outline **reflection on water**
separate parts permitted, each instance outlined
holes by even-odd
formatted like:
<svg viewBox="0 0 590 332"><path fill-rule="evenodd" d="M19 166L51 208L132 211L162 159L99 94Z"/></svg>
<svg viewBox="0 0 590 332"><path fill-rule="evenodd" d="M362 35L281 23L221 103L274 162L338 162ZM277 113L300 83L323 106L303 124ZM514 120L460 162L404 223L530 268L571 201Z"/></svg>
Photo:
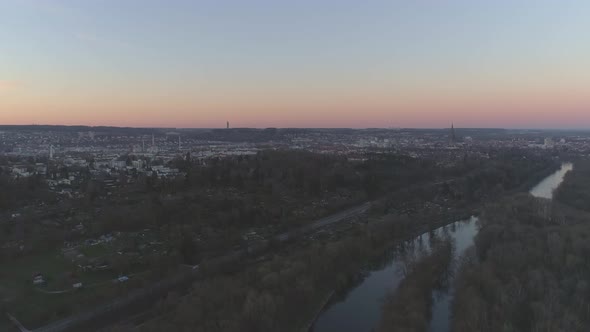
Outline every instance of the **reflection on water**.
<svg viewBox="0 0 590 332"><path fill-rule="evenodd" d="M435 290L433 293L434 300L432 312L432 317L430 327L430 331L435 332L446 332L450 331L451 304L454 294L454 288L444 290ZM566 173L574 168L572 163L563 163L561 168L543 180L533 188L530 192L533 196L541 198L552 199L554 190L557 189L562 182ZM468 247L473 244L473 239L477 233L477 229L469 239L464 239L462 244L457 241L457 253L460 253L455 257L460 257Z"/></svg>
<svg viewBox="0 0 590 332"><path fill-rule="evenodd" d="M551 199L553 198L553 192L561 183L566 173L573 169L573 163L564 163L559 170L554 173L546 178L533 188L529 191L535 197Z"/></svg>
<svg viewBox="0 0 590 332"><path fill-rule="evenodd" d="M403 270L406 262L419 254L430 249L432 239L436 236L447 235L455 242L454 263L451 267L452 271L457 268L457 258L462 256L467 248L473 245L473 240L478 231L477 218L473 217L471 219L454 223L422 235L397 247L384 255L382 261L372 267L372 271L367 272L364 279L337 297L328 309L322 313L312 328L313 332L336 331L344 332L371 331L377 326L380 318L383 298L391 291L396 289L403 278ZM450 330L451 304L454 292L452 287L434 290L433 295L434 300L430 325L430 331L445 332ZM529 192L534 196L551 199L554 191L561 183L566 173L574 168L571 163L564 163L560 169L542 181Z"/></svg>
<svg viewBox="0 0 590 332"><path fill-rule="evenodd" d="M476 218L472 218L466 221L459 221L430 232L425 233L411 241L406 242L393 250L393 254L388 254L389 260L381 269L369 272L361 283L347 293L339 301L334 303L319 317L312 330L316 332L331 331L353 332L362 331L370 331L377 326L380 318L382 302L384 298L391 290L395 290L403 278L403 272L405 263L422 252L430 250L431 244L434 237L448 235L455 243L455 254L461 253L472 244L473 236L477 233Z"/></svg>
<svg viewBox="0 0 590 332"><path fill-rule="evenodd" d="M447 289L435 290L433 292L433 300L432 317L430 325L430 331L445 332L450 330L450 325L449 325L451 310L451 302L454 295L454 290L452 287ZM474 238L478 231L476 222L470 222L464 231L458 232L453 238L455 242L455 247L453 265L451 266L452 272L456 271L458 267L459 257L463 256L466 250L473 245ZM451 273L452 277L455 273Z"/></svg>

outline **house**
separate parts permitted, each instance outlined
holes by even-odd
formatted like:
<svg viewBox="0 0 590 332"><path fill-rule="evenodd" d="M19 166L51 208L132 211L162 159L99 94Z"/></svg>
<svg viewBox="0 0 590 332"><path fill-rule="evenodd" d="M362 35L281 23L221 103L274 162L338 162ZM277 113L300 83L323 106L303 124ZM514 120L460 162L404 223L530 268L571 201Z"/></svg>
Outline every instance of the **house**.
<svg viewBox="0 0 590 332"><path fill-rule="evenodd" d="M64 185L68 186L71 185L71 180L67 179L59 179L58 182L59 185Z"/></svg>
<svg viewBox="0 0 590 332"><path fill-rule="evenodd" d="M110 163L110 161L95 161L94 164L94 168L98 170L98 169L102 168L106 168L109 167Z"/></svg>
<svg viewBox="0 0 590 332"><path fill-rule="evenodd" d="M57 180L53 180L50 179L46 180L46 181L49 187L53 189L54 187L58 186L59 182Z"/></svg>
<svg viewBox="0 0 590 332"><path fill-rule="evenodd" d="M12 172L14 176L28 177L32 175L32 173L28 171L28 166L24 165L17 165L12 168Z"/></svg>
<svg viewBox="0 0 590 332"><path fill-rule="evenodd" d="M136 160L132 161L132 164L133 168L138 169L138 170L143 169L144 165L144 161L142 160Z"/></svg>
<svg viewBox="0 0 590 332"><path fill-rule="evenodd" d="M44 280L43 276L39 273L33 275L33 285L42 285L46 283L45 278Z"/></svg>
<svg viewBox="0 0 590 332"><path fill-rule="evenodd" d="M36 163L35 168L35 172L40 175L46 175L47 173L47 166L45 164L41 163Z"/></svg>
<svg viewBox="0 0 590 332"><path fill-rule="evenodd" d="M125 276L120 276L122 277L118 277L117 280L119 282L125 282L129 280L129 277Z"/></svg>
<svg viewBox="0 0 590 332"><path fill-rule="evenodd" d="M111 160L110 162L110 166L111 168L120 169L124 169L126 166L126 161L115 160Z"/></svg>

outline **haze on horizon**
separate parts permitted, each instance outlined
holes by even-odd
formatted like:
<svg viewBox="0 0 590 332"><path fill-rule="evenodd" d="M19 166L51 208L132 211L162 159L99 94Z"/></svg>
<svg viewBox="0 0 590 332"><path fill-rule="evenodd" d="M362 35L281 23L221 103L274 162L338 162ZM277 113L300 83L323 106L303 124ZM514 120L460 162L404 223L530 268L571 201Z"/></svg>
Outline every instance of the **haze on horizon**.
<svg viewBox="0 0 590 332"><path fill-rule="evenodd" d="M151 127L223 127L228 119L234 127L447 127L452 120L459 127L550 128L590 128L590 46L586 35L590 28L590 3L582 0L465 1L307 0L283 2L268 0L234 1L92 0L3 0L0 4L0 124L67 124Z"/></svg>

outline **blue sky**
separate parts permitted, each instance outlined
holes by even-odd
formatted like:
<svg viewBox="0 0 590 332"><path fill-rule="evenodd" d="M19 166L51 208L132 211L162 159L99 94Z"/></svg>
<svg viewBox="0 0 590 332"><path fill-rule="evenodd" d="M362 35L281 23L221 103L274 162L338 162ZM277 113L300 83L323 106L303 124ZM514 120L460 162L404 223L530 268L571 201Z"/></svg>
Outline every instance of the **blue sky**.
<svg viewBox="0 0 590 332"><path fill-rule="evenodd" d="M544 113L529 126L544 126L554 122L548 114L557 111L570 112L575 121L558 121L557 126L590 125L582 110L588 104L586 83L590 83L590 46L586 34L590 29L590 1L349 1L272 1L266 0L226 1L2 0L0 4L0 123L41 122L136 125L211 126L228 118L246 126L325 126L327 121L339 120L334 126L372 126L383 123L405 126L444 126L448 118L462 117L468 126L526 126L525 118L534 114L534 108ZM539 109L537 96L542 96L549 107ZM521 120L514 121L507 116L521 111Z"/></svg>

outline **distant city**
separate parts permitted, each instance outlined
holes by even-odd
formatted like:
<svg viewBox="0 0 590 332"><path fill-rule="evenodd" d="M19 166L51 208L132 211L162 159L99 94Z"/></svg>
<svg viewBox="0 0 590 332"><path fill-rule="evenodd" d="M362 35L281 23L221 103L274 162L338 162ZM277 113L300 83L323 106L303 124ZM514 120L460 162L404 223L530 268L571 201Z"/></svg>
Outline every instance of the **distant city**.
<svg viewBox="0 0 590 332"><path fill-rule="evenodd" d="M118 331L146 327L146 331L170 331L181 325L190 330L224 321L226 317L214 318L171 317L167 315L198 310L220 312L229 308L235 328L217 331L242 331L245 319L254 321L252 331L282 331L295 325L299 331L333 331L351 325L347 331L368 330L378 325L383 332L405 324L396 314L408 300L401 295L382 305L383 292L377 298L347 299L351 306L371 308L382 319L350 317L331 302L360 283L380 283L365 274L374 259L392 260L402 267L403 250L426 236L435 253L430 256L418 246L413 261L427 262L403 273L398 271L382 280L399 280L403 274L432 275L424 266L438 268L437 278L448 276L453 245L462 256L461 237L474 241L478 215L502 210L487 207L507 197L526 207L544 206L524 193L541 180L533 194L549 200L575 161L582 171L590 152L590 131L520 130L462 128L453 123L442 129L363 129L231 128L229 121L220 129L131 128L68 126L0 126L0 257L5 268L0 275L0 298L6 307L6 317L0 318L0 330L93 331L106 327ZM267 303L276 303L280 314L274 314L274 306L253 302L261 288ZM429 283L418 287L428 296L438 288ZM242 308L252 305L266 308L251 315ZM434 317L431 323L449 327L451 321ZM428 304L421 312L437 309L436 301ZM403 280L425 280L415 276ZM584 205L577 197L571 201ZM294 325L292 314L299 315ZM29 303L48 304L31 307ZM177 303L178 295L186 300Z"/></svg>
<svg viewBox="0 0 590 332"><path fill-rule="evenodd" d="M590 150L590 132L555 130L516 130L456 128L452 125L446 129L258 129L241 128L231 129L228 121L226 129L160 129L100 127L36 126L0 126L0 155L12 157L10 161L0 166L14 177L44 176L50 187L68 192L80 182L80 168L88 168L90 176L112 181L122 172L128 175L143 173L148 176L173 177L180 175L179 170L169 166L172 160L189 156L193 161L205 164L212 158L241 155L252 155L263 149L299 149L317 153L342 155L352 158L360 158L368 152L402 153L412 157L418 157L466 154L485 155L489 149L509 148L543 152L588 154ZM60 176L59 168L73 167L66 177Z"/></svg>

